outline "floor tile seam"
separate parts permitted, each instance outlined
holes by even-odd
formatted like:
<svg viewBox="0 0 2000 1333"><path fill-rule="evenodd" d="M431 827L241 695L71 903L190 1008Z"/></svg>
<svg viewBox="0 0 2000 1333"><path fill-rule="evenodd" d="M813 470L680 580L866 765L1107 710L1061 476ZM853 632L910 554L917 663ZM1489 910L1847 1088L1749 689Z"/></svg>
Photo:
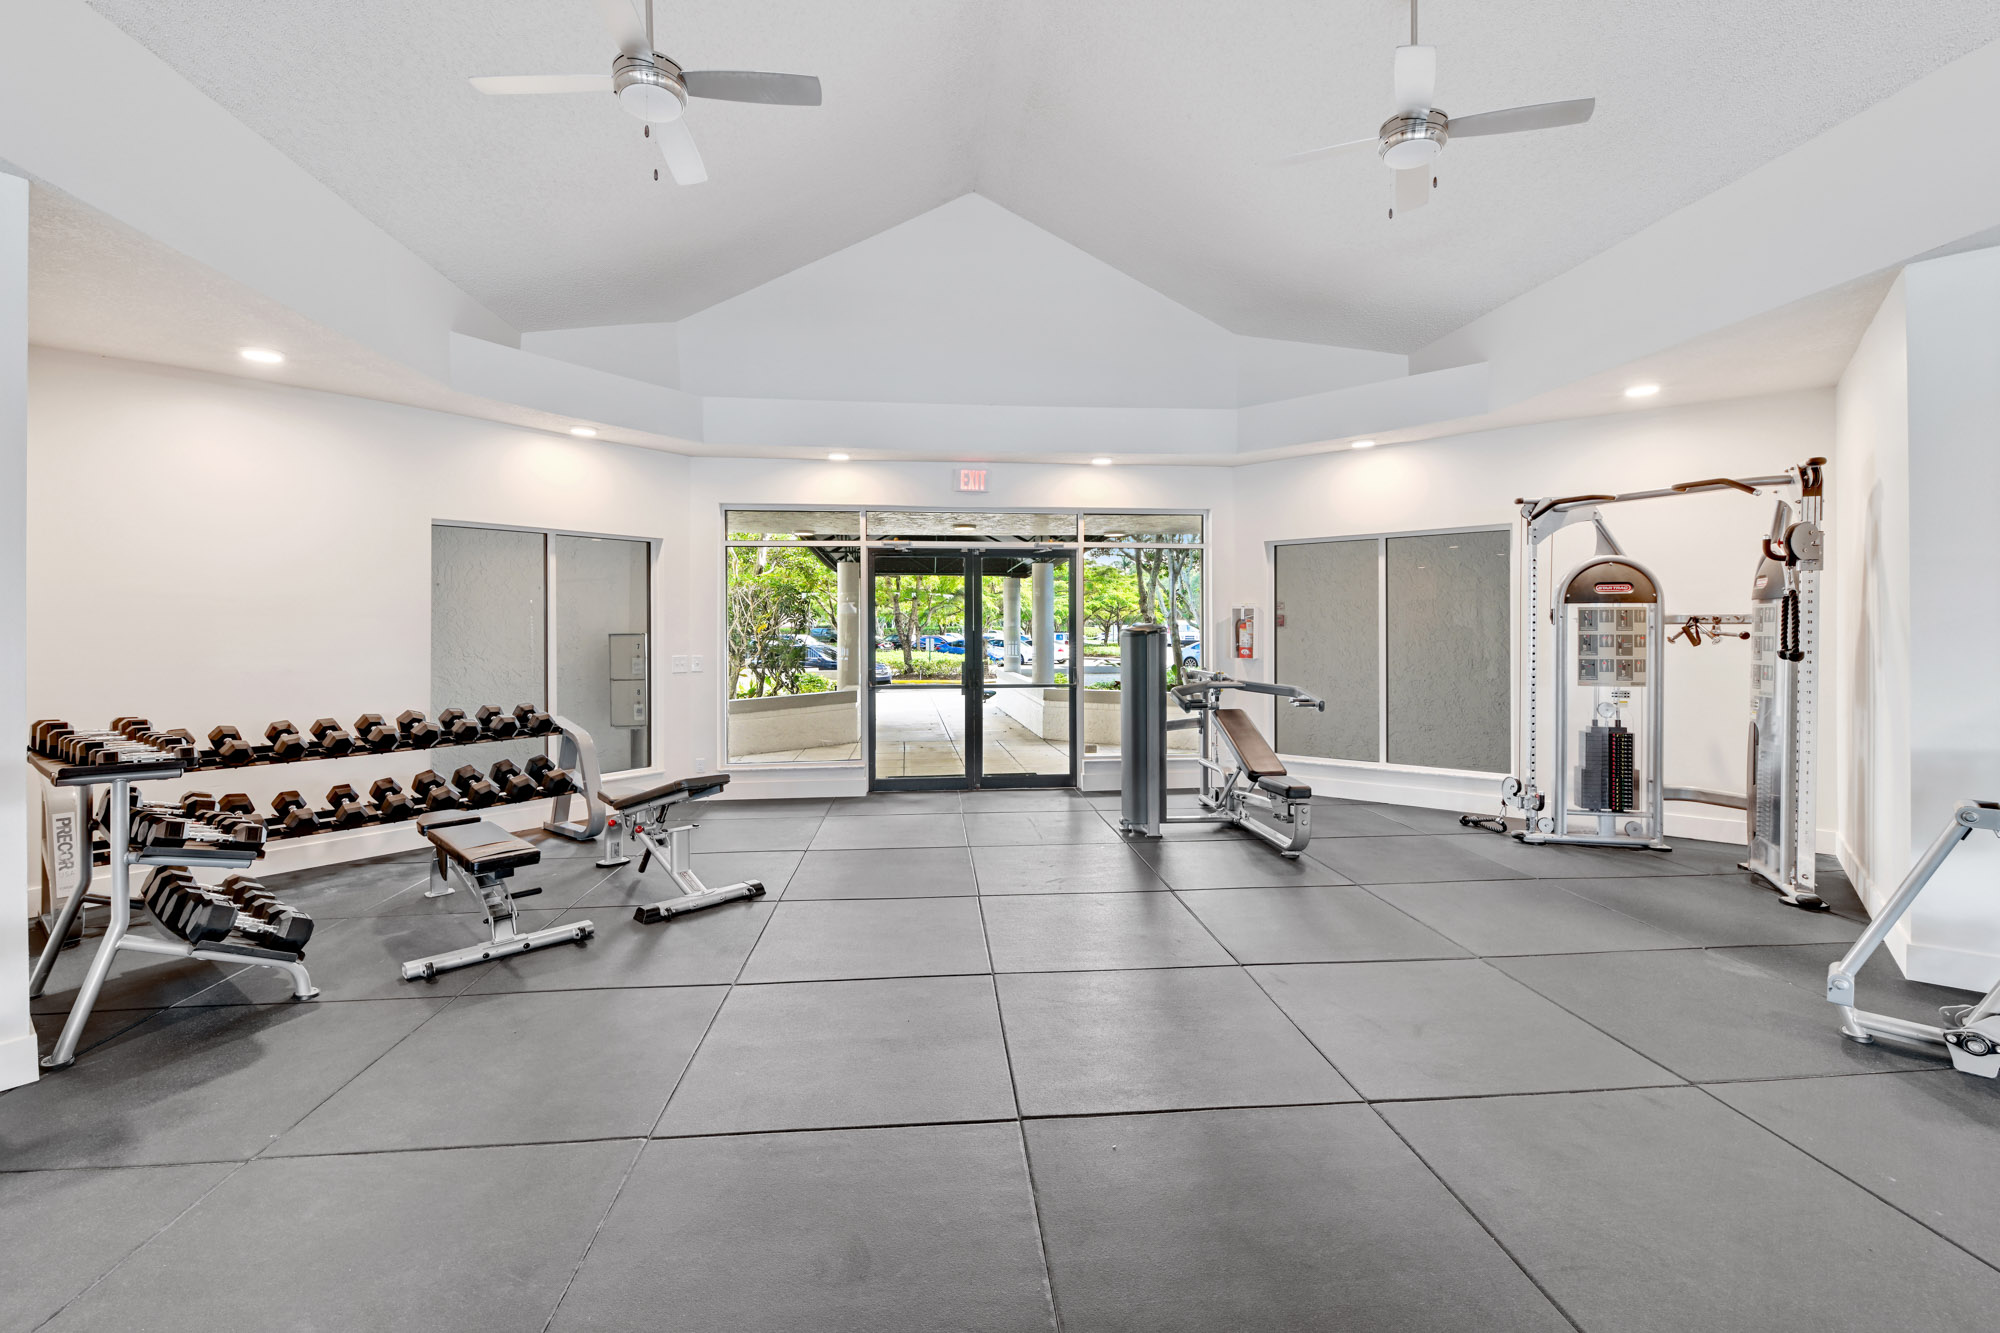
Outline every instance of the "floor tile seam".
<svg viewBox="0 0 2000 1333"><path fill-rule="evenodd" d="M1716 1095L1708 1086L1694 1085L1702 1094L1753 1128L1790 1148L1807 1161L1814 1163L1967 1256L1990 1271L2000 1274L2000 1264L1983 1256L1834 1164L1779 1131L1765 1124Z"/></svg>
<svg viewBox="0 0 2000 1333"><path fill-rule="evenodd" d="M1132 966L1001 969L991 973L961 971L854 976L782 978L730 983L700 983L710 986L728 984L736 987L755 988L788 985L827 985L885 981L916 981L950 978L1118 973L1189 970L1213 970L1244 967L1232 959L1220 962L1136 965ZM1471 961L1467 959L1448 959L1436 961ZM613 989L595 987L575 989ZM652 989L646 986L629 989Z"/></svg>
<svg viewBox="0 0 2000 1333"><path fill-rule="evenodd" d="M1240 964L1239 968L1303 1039L1328 1065L1355 1096L1364 1099L1360 1089L1333 1058L1330 1053L1307 1032L1297 1019L1269 990L1249 966Z"/></svg>
<svg viewBox="0 0 2000 1333"><path fill-rule="evenodd" d="M343 1148L263 1153L243 1160L240 1165L348 1158L404 1156L423 1153L468 1152L507 1149L551 1147L625 1142L644 1143L650 1136L644 1131L629 1131L624 1133L588 1135L571 1138L546 1138L493 1141L420 1144L359 1148Z"/></svg>
<svg viewBox="0 0 2000 1333"><path fill-rule="evenodd" d="M648 1137L648 1142L675 1142L785 1135L796 1135L986 1125L1010 1126L1020 1124L1024 1117L981 1115L960 1119L893 1121L766 1128L712 1130L689 1133L659 1133L657 1127Z"/></svg>
<svg viewBox="0 0 2000 1333"><path fill-rule="evenodd" d="M1674 1076L1684 1084L1692 1085L1694 1081L1690 1075L1640 1050L1631 1043L1613 1034L1598 1024L1526 981L1512 975L1484 957L1480 961L1504 979L1522 987L1629 1052L1639 1059ZM1565 955L1527 955L1526 957L1561 957ZM1611 952L1652 953L1657 951L1611 951Z"/></svg>
<svg viewBox="0 0 2000 1333"><path fill-rule="evenodd" d="M184 1207L121 1255L80 1290L75 1293L47 1317L35 1325L38 1330L59 1318L68 1309L83 1299L168 1229L185 1217L236 1175L249 1165L249 1160L236 1161L223 1175Z"/></svg>
<svg viewBox="0 0 2000 1333"><path fill-rule="evenodd" d="M1376 893L1367 885L1357 884L1353 885L1382 905L1397 913L1420 929L1435 934L1465 951L1466 955L1477 958L1484 956L1470 945L1449 934L1441 927L1433 926L1417 917L1406 909Z"/></svg>
<svg viewBox="0 0 2000 1333"><path fill-rule="evenodd" d="M562 1304L566 1299L591 1251L643 1156L650 1139L642 1137L635 1146L632 1156L597 1221L577 1256L576 1261L551 1307L543 1326L543 1333L549 1333Z"/></svg>
<svg viewBox="0 0 2000 1333"><path fill-rule="evenodd" d="M1017 1118L1014 1125L1028 1184L1030 1204L1036 1232L1038 1248L1042 1261L1045 1290L1055 1333L1063 1333L1064 1323L1056 1290L1049 1242L1044 1221L1025 1120Z"/></svg>
<svg viewBox="0 0 2000 1333"><path fill-rule="evenodd" d="M1706 947L1682 934L1648 921L1615 905L1598 900L1568 887L1565 880L1542 880L1538 878L1535 882L1552 884L1562 892L1577 900L1659 932L1671 938L1685 940L1688 947L1699 948ZM1506 955L1511 956L1534 956L1530 955Z"/></svg>
<svg viewBox="0 0 2000 1333"><path fill-rule="evenodd" d="M1584 1326L1526 1263L1451 1184L1430 1160L1378 1109L1371 1102L1369 1110L1425 1169L1446 1193L1549 1304L1578 1333L1584 1333Z"/></svg>

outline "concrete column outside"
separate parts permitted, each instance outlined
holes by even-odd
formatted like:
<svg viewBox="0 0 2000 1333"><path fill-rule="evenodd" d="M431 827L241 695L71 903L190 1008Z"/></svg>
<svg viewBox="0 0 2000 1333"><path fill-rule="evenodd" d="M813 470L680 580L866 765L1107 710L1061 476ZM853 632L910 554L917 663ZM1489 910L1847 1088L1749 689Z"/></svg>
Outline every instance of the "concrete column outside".
<svg viewBox="0 0 2000 1333"><path fill-rule="evenodd" d="M1055 625L1057 617L1054 602L1053 564L1044 562L1034 564L1032 577L1033 651L1033 681L1042 684L1053 683L1055 664Z"/></svg>
<svg viewBox="0 0 2000 1333"><path fill-rule="evenodd" d="M861 564L855 560L843 560L836 564L837 586L836 624L837 686L841 688L858 687L862 681L870 646L862 620Z"/></svg>
<svg viewBox="0 0 2000 1333"><path fill-rule="evenodd" d="M1021 670L1021 579L1017 576L1007 576L1003 585L1004 631L1005 642L1003 667L1006 671L1017 673Z"/></svg>
<svg viewBox="0 0 2000 1333"><path fill-rule="evenodd" d="M0 735L19 745L26 729L26 406L29 185L22 177L0 172ZM28 862L26 767L15 750L9 762L0 765L0 865L15 889L0 894L0 1089L33 1082L39 1075L37 1038L29 1017L28 901L25 868Z"/></svg>

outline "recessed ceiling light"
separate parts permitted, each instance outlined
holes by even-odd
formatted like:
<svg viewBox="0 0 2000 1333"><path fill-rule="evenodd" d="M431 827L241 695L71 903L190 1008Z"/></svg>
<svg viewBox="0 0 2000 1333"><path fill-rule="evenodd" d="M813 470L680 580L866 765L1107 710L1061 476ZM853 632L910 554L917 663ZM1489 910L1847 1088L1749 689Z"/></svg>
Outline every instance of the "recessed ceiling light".
<svg viewBox="0 0 2000 1333"><path fill-rule="evenodd" d="M952 529L956 531L976 531L978 526L977 524L970 522L956 522L951 525Z"/></svg>
<svg viewBox="0 0 2000 1333"><path fill-rule="evenodd" d="M1129 535L1121 531L1107 531L1101 535L1108 540L1120 540Z"/></svg>
<svg viewBox="0 0 2000 1333"><path fill-rule="evenodd" d="M584 426L574 426L569 429L569 433L574 436L585 438L595 437L598 433L595 428Z"/></svg>
<svg viewBox="0 0 2000 1333"><path fill-rule="evenodd" d="M258 364L273 365L284 363L286 357L280 352L269 349L254 347L245 347L240 349L239 355L245 360Z"/></svg>
<svg viewBox="0 0 2000 1333"><path fill-rule="evenodd" d="M1629 386L1624 391L1624 395L1628 398L1642 398L1654 396L1660 392L1661 386L1656 383L1644 383Z"/></svg>
<svg viewBox="0 0 2000 1333"><path fill-rule="evenodd" d="M1106 457L1098 457L1090 460L1092 466L1104 467L1112 465L1113 459Z"/></svg>
<svg viewBox="0 0 2000 1333"><path fill-rule="evenodd" d="M1372 439L1364 439L1352 442L1349 448L1356 449L1365 449L1375 447L1378 442Z"/></svg>
<svg viewBox="0 0 2000 1333"><path fill-rule="evenodd" d="M806 539L810 538L816 534L811 530L795 530L792 534L795 538Z"/></svg>
<svg viewBox="0 0 2000 1333"><path fill-rule="evenodd" d="M826 455L828 461L839 462L844 462L849 461L850 455L846 453L838 452L834 452Z"/></svg>

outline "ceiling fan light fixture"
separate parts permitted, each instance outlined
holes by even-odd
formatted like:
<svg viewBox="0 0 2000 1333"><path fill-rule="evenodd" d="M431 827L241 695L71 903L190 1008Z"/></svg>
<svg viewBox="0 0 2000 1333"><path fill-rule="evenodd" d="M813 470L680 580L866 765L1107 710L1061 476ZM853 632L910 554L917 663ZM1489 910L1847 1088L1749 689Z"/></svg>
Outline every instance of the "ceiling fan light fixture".
<svg viewBox="0 0 2000 1333"><path fill-rule="evenodd" d="M660 58L651 59L626 55L620 57L614 64L613 86L622 108L639 120L650 123L666 123L680 119L686 108L686 93L677 68Z"/></svg>

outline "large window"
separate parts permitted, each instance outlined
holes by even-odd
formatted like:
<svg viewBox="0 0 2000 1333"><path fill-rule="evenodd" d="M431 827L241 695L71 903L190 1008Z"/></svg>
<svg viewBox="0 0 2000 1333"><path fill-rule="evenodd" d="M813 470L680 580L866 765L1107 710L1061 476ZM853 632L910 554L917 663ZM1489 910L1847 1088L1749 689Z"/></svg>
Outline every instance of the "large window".
<svg viewBox="0 0 2000 1333"><path fill-rule="evenodd" d="M1506 772L1510 765L1509 682L1509 532L1503 528L1279 544L1274 550L1274 675L1327 699L1325 713L1280 709L1276 721L1277 748L1283 752L1307 756L1487 772Z"/></svg>
<svg viewBox="0 0 2000 1333"><path fill-rule="evenodd" d="M862 570L870 553L956 549L1042 554L1053 575L1046 590L1024 575L1010 608L1005 572L982 579L984 617L995 670L1046 678L1051 685L1084 687L1084 754L1117 753L1118 630L1144 619L1169 625L1180 645L1169 672L1204 663L1202 514L778 509L725 511L726 730L728 763L859 761L862 757L862 676L884 683L956 679L964 663L963 626L938 619L963 615L962 590L935 574L888 571L873 590L879 624L864 625ZM1029 663L1036 625L1045 613L1055 625L1053 664L1037 674ZM1072 597L1069 560L1045 559L1059 550L1077 551L1081 597ZM1077 606L1081 642L1069 643L1069 607Z"/></svg>
<svg viewBox="0 0 2000 1333"><path fill-rule="evenodd" d="M603 772L644 768L651 764L650 542L560 533L438 524L433 526L431 711L455 707L470 713L486 703L508 710L523 702L560 714L592 736ZM547 747L545 740L523 740L480 752L482 768L504 757L521 762Z"/></svg>

